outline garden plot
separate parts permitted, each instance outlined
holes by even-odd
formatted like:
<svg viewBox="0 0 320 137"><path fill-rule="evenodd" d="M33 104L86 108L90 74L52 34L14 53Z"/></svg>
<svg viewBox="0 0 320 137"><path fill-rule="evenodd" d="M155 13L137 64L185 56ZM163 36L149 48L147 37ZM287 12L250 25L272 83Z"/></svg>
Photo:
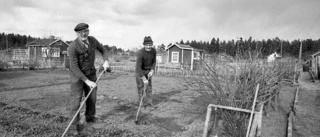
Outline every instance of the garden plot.
<svg viewBox="0 0 320 137"><path fill-rule="evenodd" d="M132 103L138 99L136 88L135 78L133 73L115 72L103 75L98 83L97 102L97 115L100 119L94 124L86 128L83 134L93 136L148 136L162 136L185 137L202 136L207 105L209 104L202 95L193 89L182 86L180 78L155 75L153 78L153 87L154 99L157 109L146 108L142 108L139 118L142 124L138 126L134 124L135 117L138 107ZM2 113L0 115L0 134L7 136L60 136L70 121L69 117L70 99L69 93L70 89L68 70L36 70L34 71L10 71L0 72L0 98L1 102L0 107ZM278 111L268 110L269 115L263 123L263 136L281 136L285 135L286 130L279 127L286 125L286 119L285 112L287 105L280 105ZM292 92L291 87L283 87L283 98ZM292 100L281 100L285 104ZM81 114L84 114L82 109Z"/></svg>

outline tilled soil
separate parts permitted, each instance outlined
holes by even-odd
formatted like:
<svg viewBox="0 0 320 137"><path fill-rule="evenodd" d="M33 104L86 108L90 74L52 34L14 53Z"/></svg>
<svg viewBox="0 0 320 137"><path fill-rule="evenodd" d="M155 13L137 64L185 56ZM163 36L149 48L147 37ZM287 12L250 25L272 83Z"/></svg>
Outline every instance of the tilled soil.
<svg viewBox="0 0 320 137"><path fill-rule="evenodd" d="M100 119L95 124L87 125L84 121L84 107L81 111L81 120L86 126L81 136L131 136L135 137L146 136L200 136L203 125L204 116L196 110L189 109L191 113L185 114L189 107L194 107L195 104L189 104L198 93L179 87L178 83L175 78L169 77L155 76L153 80L154 104L158 107L154 108L147 107L142 108L138 118L138 126L134 123L136 116L138 105L132 102L137 102L137 95L135 79L133 74L129 73L116 72L114 73L108 73L101 77L98 83L97 102L97 112L96 116ZM14 71L0 72L1 77L0 98L1 99L0 130L1 135L6 136L61 136L66 127L69 123L71 118L69 115L70 105L70 97L69 93L70 89L68 70L57 70L53 71L47 70L37 70L35 71Z"/></svg>
<svg viewBox="0 0 320 137"><path fill-rule="evenodd" d="M81 120L86 126L81 136L103 136L126 137L197 137L202 135L208 102L199 93L194 90L185 88L179 84L179 78L155 75L152 79L155 108L148 107L142 108L138 118L138 123L136 126L135 122L138 106L138 104L133 103L138 101L135 78L133 73L116 72L103 75L98 83L97 102L97 112L98 122L89 125L84 122L84 107L81 111ZM70 88L69 75L67 70L38 70L34 71L14 71L0 72L0 134L4 136L45 136L61 136L66 127L70 121L69 115L70 107ZM290 95L289 99L283 99L278 111L272 110L268 110L268 117L264 117L263 128L263 136L281 136L285 135L285 131L287 108L291 106L286 104L291 101L291 88L284 88L285 92L281 96L285 98Z"/></svg>

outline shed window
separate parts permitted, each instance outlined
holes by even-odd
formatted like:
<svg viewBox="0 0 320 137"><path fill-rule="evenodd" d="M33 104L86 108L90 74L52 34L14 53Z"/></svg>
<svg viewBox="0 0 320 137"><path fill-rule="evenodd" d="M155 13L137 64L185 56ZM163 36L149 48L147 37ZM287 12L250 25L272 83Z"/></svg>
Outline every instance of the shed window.
<svg viewBox="0 0 320 137"><path fill-rule="evenodd" d="M178 63L179 59L179 52L172 52L172 58L171 62L176 63Z"/></svg>
<svg viewBox="0 0 320 137"><path fill-rule="evenodd" d="M42 57L48 57L48 56L51 52L52 58L53 57L60 57L60 48L59 47L55 47L51 48L51 51L50 53L50 49L49 49L46 47L42 47Z"/></svg>
<svg viewBox="0 0 320 137"><path fill-rule="evenodd" d="M200 59L200 52L194 51L194 54L193 59Z"/></svg>
<svg viewBox="0 0 320 137"><path fill-rule="evenodd" d="M51 49L52 51L52 57L60 57L60 48L59 47L55 47Z"/></svg>

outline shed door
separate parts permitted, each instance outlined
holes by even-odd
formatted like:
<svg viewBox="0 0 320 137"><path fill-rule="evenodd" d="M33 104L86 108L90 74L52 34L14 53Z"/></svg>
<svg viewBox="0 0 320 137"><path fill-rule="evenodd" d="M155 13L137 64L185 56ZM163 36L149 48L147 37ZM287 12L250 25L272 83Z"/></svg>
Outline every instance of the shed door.
<svg viewBox="0 0 320 137"><path fill-rule="evenodd" d="M65 55L64 53L64 60L65 68L70 68L70 63L69 58L66 53Z"/></svg>

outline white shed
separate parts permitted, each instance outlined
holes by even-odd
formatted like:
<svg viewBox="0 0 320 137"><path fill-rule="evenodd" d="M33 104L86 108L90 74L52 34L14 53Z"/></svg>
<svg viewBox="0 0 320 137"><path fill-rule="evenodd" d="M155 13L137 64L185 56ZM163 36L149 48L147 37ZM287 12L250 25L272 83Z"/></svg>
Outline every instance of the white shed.
<svg viewBox="0 0 320 137"><path fill-rule="evenodd" d="M280 56L279 54L275 52L271 54L270 54L267 59L267 62L274 62L276 58L281 58L281 54Z"/></svg>

